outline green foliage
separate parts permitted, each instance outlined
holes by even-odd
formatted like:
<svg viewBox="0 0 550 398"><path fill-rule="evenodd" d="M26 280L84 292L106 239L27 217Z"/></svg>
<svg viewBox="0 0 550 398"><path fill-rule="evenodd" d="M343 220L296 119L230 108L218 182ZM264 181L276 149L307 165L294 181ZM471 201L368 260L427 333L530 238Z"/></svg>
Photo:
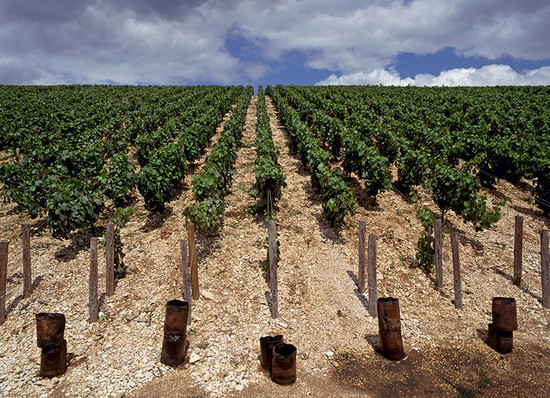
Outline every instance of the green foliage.
<svg viewBox="0 0 550 398"><path fill-rule="evenodd" d="M146 209L153 211L160 210L164 208L165 203L171 199L174 193L181 183L187 171L186 165L186 161L182 146L176 143L171 143L158 149L147 164L141 169L138 182L138 188L144 199Z"/></svg>
<svg viewBox="0 0 550 398"><path fill-rule="evenodd" d="M23 154L20 165L13 159L0 165L1 195L5 201L17 202L32 218L47 212L49 225L55 237L65 237L75 229L90 228L98 218L105 198L111 198L117 207L126 206L129 192L139 184L148 209L162 208L171 197L185 175L188 157L191 161L202 151L222 118L242 89L238 87L205 86L187 87L59 86L0 86L0 145L3 150L9 145L13 154L18 146ZM126 154L130 145L136 148L141 171L138 177L131 169Z"/></svg>
<svg viewBox="0 0 550 398"><path fill-rule="evenodd" d="M535 174L536 180L535 193L535 197L537 204L543 211L546 216L550 216L550 158L540 159L540 166Z"/></svg>
<svg viewBox="0 0 550 398"><path fill-rule="evenodd" d="M127 266L124 262L125 255L123 251L123 244L121 240L121 231L126 225L134 214L134 206L130 206L125 208L117 208L109 220L114 224L114 268L115 278L120 279L126 275L127 270ZM103 239L106 240L106 235Z"/></svg>
<svg viewBox="0 0 550 398"><path fill-rule="evenodd" d="M377 194L391 187L389 159L381 155L375 144L375 139L368 140L350 127L346 128L342 121L330 116L318 107L323 108L323 103L327 100L317 98L309 92L294 86L286 87L277 86L279 90L288 102L296 111L300 115L300 119L306 121L313 134L325 148L329 149L331 156L336 157L342 155L344 171L355 172L363 182L367 194L375 199ZM392 150L397 150L396 143L389 142L394 138L389 134L380 136L381 140L385 145L384 149L393 156ZM355 123L355 127L363 126L364 119L351 117L346 120ZM325 108L333 116L335 108L332 104L330 109ZM323 154L327 162L331 158ZM342 110L337 113L344 115L346 113ZM344 150L341 155L343 146Z"/></svg>
<svg viewBox="0 0 550 398"><path fill-rule="evenodd" d="M135 186L137 180L137 176L130 167L128 156L126 152L120 152L113 155L110 161L108 174L106 173L104 184L104 193L106 197L114 201L116 206L123 206L128 203L130 190Z"/></svg>
<svg viewBox="0 0 550 398"><path fill-rule="evenodd" d="M271 200L274 205L282 195L282 188L286 186L285 181L286 177L283 173L280 165L277 160L278 154L272 139L272 133L265 103L265 96L262 88L260 85L258 89L257 114L258 120L256 128L256 149L257 153L254 168L256 180L251 192L259 201L256 206L256 210L267 210L268 202L268 192L271 192Z"/></svg>
<svg viewBox="0 0 550 398"><path fill-rule="evenodd" d="M434 167L431 182L434 201L444 213L452 209L457 214L461 216L467 222L471 222L477 230L488 228L500 219L500 207L505 203L502 201L491 210L486 209L486 195L478 195L481 185L479 181L466 169L461 169L439 163Z"/></svg>
<svg viewBox="0 0 550 398"><path fill-rule="evenodd" d="M375 198L378 193L388 189L391 187L390 173L389 168L390 164L387 158L380 155L376 147L366 145L363 141L359 140L358 137L351 134L347 134L345 144L343 167L347 171L353 171L360 177L364 184L367 195Z"/></svg>
<svg viewBox="0 0 550 398"><path fill-rule="evenodd" d="M250 86L242 90L231 118L225 125L219 140L214 146L199 175L193 177L193 202L184 211L187 220L193 222L198 230L213 234L218 233L221 229L225 207L224 197L229 190L234 172L234 164L245 122L248 105L254 90Z"/></svg>
<svg viewBox="0 0 550 398"><path fill-rule="evenodd" d="M276 91L280 86L274 89L269 85L265 93L273 97L277 110L289 136L291 142L304 166L310 170L312 185L318 188L322 198L324 214L329 221L334 225L342 222L347 213L353 214L356 201L352 189L347 186L341 176L340 168L332 168L330 164L331 154L327 151L321 148L319 140L314 136L309 128L301 120L299 114L286 103L284 98Z"/></svg>
<svg viewBox="0 0 550 398"><path fill-rule="evenodd" d="M98 219L103 205L102 197L95 186L89 183L76 178L68 178L59 182L50 188L53 189L47 199L45 207L48 215L47 219L49 227L54 237L59 238L66 238L70 232L79 229L90 229Z"/></svg>
<svg viewBox="0 0 550 398"><path fill-rule="evenodd" d="M224 211L225 209L224 199L217 196L206 198L199 202L191 203L183 212L186 218L195 224L197 229L201 231L205 231L211 234L217 234L221 230Z"/></svg>
<svg viewBox="0 0 550 398"><path fill-rule="evenodd" d="M0 174L2 177L2 184L0 192L5 202L15 202L27 211L31 218L35 218L43 212L48 194L52 183L57 178L48 177L44 168L40 163L30 163L24 158L20 164L14 163L0 163Z"/></svg>
<svg viewBox="0 0 550 398"><path fill-rule="evenodd" d="M398 170L398 185L410 193L413 187L424 183L427 177L429 170L429 160L427 154L423 152L425 151L412 149L408 145L404 145L401 149L401 156L398 157L396 163Z"/></svg>
<svg viewBox="0 0 550 398"><path fill-rule="evenodd" d="M434 222L435 218L433 212L427 207L420 205L415 205L417 217L421 223L423 228L422 232L420 234L417 244L417 248L416 259L419 267L429 273L432 271L435 263L435 252L433 230Z"/></svg>

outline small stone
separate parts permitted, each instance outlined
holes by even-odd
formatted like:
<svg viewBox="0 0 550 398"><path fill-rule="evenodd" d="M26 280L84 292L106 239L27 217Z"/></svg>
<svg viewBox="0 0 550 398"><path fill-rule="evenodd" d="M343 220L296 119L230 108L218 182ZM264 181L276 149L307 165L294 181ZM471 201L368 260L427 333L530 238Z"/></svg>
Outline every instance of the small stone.
<svg viewBox="0 0 550 398"><path fill-rule="evenodd" d="M193 352L192 352L189 358L189 363L194 363L200 360L202 358L199 355Z"/></svg>
<svg viewBox="0 0 550 398"><path fill-rule="evenodd" d="M244 386L240 384L235 387L235 388L238 392L239 390L239 392L244 390Z"/></svg>
<svg viewBox="0 0 550 398"><path fill-rule="evenodd" d="M325 354L327 357L328 358L332 357L333 355L334 357L334 352L330 351L326 351L328 352L325 352Z"/></svg>
<svg viewBox="0 0 550 398"><path fill-rule="evenodd" d="M202 294L200 295L206 299L210 300L214 300L215 296L211 292L204 290L200 293Z"/></svg>
<svg viewBox="0 0 550 398"><path fill-rule="evenodd" d="M288 328L288 324L285 323L281 321L277 321L277 323L276 321L277 325L285 329Z"/></svg>

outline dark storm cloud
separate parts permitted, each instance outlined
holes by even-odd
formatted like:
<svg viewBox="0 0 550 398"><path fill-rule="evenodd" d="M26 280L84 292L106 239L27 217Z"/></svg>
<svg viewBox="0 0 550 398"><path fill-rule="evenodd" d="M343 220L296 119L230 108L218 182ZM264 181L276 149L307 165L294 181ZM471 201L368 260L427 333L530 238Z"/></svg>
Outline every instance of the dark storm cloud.
<svg viewBox="0 0 550 398"><path fill-rule="evenodd" d="M96 2L94 1L53 0L21 0L17 1L9 0L0 0L0 20L8 22L16 22L46 24L56 23L73 20L79 16L88 4Z"/></svg>
<svg viewBox="0 0 550 398"><path fill-rule="evenodd" d="M12 84L25 84L36 79L40 77L41 75L40 71L32 67L20 65L16 62L12 61L6 61L4 62L0 62L0 82L9 82Z"/></svg>
<svg viewBox="0 0 550 398"><path fill-rule="evenodd" d="M155 1L147 0L122 0L111 2L105 1L114 11L131 11L141 18L158 17L171 20L174 19L183 19L186 17L186 13L208 2L205 0L189 0L185 1L177 0L159 0Z"/></svg>

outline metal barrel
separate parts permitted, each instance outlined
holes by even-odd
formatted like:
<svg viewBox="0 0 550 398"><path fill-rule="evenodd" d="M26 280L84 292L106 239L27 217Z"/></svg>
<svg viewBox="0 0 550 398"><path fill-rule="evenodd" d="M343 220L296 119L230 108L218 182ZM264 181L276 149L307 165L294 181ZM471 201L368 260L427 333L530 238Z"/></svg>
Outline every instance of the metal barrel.
<svg viewBox="0 0 550 398"><path fill-rule="evenodd" d="M379 327L379 332L392 332L401 330L400 316L399 305L399 300L396 298L389 297L385 298L379 298L377 301L377 307Z"/></svg>
<svg viewBox="0 0 550 398"><path fill-rule="evenodd" d="M493 324L488 324L488 333L487 344L496 351L502 354L511 352L513 349L513 331L503 331L495 329Z"/></svg>
<svg viewBox="0 0 550 398"><path fill-rule="evenodd" d="M400 360L406 357L403 347L401 331L395 331L391 332L380 332L380 340L382 353L387 359L394 360Z"/></svg>
<svg viewBox="0 0 550 398"><path fill-rule="evenodd" d="M61 344L57 346L51 347L42 348L41 357L40 371L39 373L40 377L46 377L50 378L58 376L64 374L67 368L67 349L66 340L63 340Z"/></svg>
<svg viewBox="0 0 550 398"><path fill-rule="evenodd" d="M494 329L502 331L512 331L517 330L517 314L516 303L514 298L499 297L494 297L492 303L492 313L493 325Z"/></svg>
<svg viewBox="0 0 550 398"><path fill-rule="evenodd" d="M181 335L186 336L187 321L189 310L189 303L184 301L178 300L172 300L167 302L166 306L166 310L164 328L164 333L166 334Z"/></svg>
<svg viewBox="0 0 550 398"><path fill-rule="evenodd" d="M377 301L377 307L379 326L379 333L382 355L391 360L398 360L403 359L406 355L403 348L401 329L399 304L399 300L391 297L379 298Z"/></svg>
<svg viewBox="0 0 550 398"><path fill-rule="evenodd" d="M271 379L276 383L284 385L291 384L296 381L296 353L297 351L295 346L291 344L285 344L283 343L273 348L272 364L271 371Z"/></svg>
<svg viewBox="0 0 550 398"><path fill-rule="evenodd" d="M282 343L283 343L283 335L277 335L275 336L266 336L260 338L260 349L261 353L260 357L261 365L265 370L271 370L272 362L273 348Z"/></svg>
<svg viewBox="0 0 550 398"><path fill-rule="evenodd" d="M161 357L160 362L168 366L176 367L183 363L185 359L187 348L186 336L178 334L164 334L164 336L161 353Z"/></svg>
<svg viewBox="0 0 550 398"><path fill-rule="evenodd" d="M64 341L64 333L66 320L64 314L60 313L40 313L36 314L37 330L37 344L39 348L59 347Z"/></svg>

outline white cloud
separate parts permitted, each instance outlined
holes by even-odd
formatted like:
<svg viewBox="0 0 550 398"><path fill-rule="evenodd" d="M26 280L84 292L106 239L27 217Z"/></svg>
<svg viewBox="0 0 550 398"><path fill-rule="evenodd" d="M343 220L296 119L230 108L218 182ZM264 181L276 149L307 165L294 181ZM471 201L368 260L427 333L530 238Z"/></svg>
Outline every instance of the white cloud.
<svg viewBox="0 0 550 398"><path fill-rule="evenodd" d="M429 74L419 74L412 78L404 78L403 80L395 70L375 70L367 73L363 72L359 72L347 75L337 76L333 74L326 79L318 83L320 85L376 85L380 84L384 85L403 86L411 85L422 86L484 86L507 85L550 85L550 66L532 70L526 70L519 72L514 71L510 66L493 64L478 68L459 68L443 71L437 77Z"/></svg>
<svg viewBox="0 0 550 398"><path fill-rule="evenodd" d="M329 7L325 1L320 4L315 0L283 0L268 8L268 12L253 18L241 18L240 23L252 36L265 41L265 52L277 58L286 51L295 50L304 52L308 58L308 66L348 74L357 73L366 70L385 69L399 53L406 52L421 54L430 54L449 47L454 48L459 55L478 56L494 59L507 55L520 59L532 59L541 60L550 58L550 44L546 38L550 36L550 3L544 0L527 0L520 2L513 0L447 0L414 0L407 4L397 0L365 2L340 2Z"/></svg>
<svg viewBox="0 0 550 398"><path fill-rule="evenodd" d="M265 74L271 61L283 62L288 54L296 52L302 54L307 67L330 71L333 75L326 80L342 79L390 84L409 84L388 68L400 53L433 54L444 48L452 48L459 55L484 57L496 63L504 55L519 59L550 60L550 3L546 0L414 0L406 2L402 0L355 0L336 2L328 0L222 0L218 1L198 0L123 0L112 2L105 0L22 0L0 0L0 58L10 58L10 62L0 63L0 83L75 83L92 83L110 81L131 84L135 83L184 84L205 81L227 84L252 82ZM258 59L239 59L226 48L226 37L235 28L258 48ZM480 72L454 72L437 76L444 81L473 81L477 78L503 76L505 71L487 71ZM518 74L517 82L541 80L546 72L540 71L534 75ZM416 80L437 78L418 76ZM515 74L508 71L508 82Z"/></svg>
<svg viewBox="0 0 550 398"><path fill-rule="evenodd" d="M321 85L381 85L406 86L414 83L413 79L408 78L404 79L401 79L398 73L394 70L389 70L377 69L367 73L363 72L357 72L352 74L339 76L333 74L323 81L322 81L317 84Z"/></svg>

